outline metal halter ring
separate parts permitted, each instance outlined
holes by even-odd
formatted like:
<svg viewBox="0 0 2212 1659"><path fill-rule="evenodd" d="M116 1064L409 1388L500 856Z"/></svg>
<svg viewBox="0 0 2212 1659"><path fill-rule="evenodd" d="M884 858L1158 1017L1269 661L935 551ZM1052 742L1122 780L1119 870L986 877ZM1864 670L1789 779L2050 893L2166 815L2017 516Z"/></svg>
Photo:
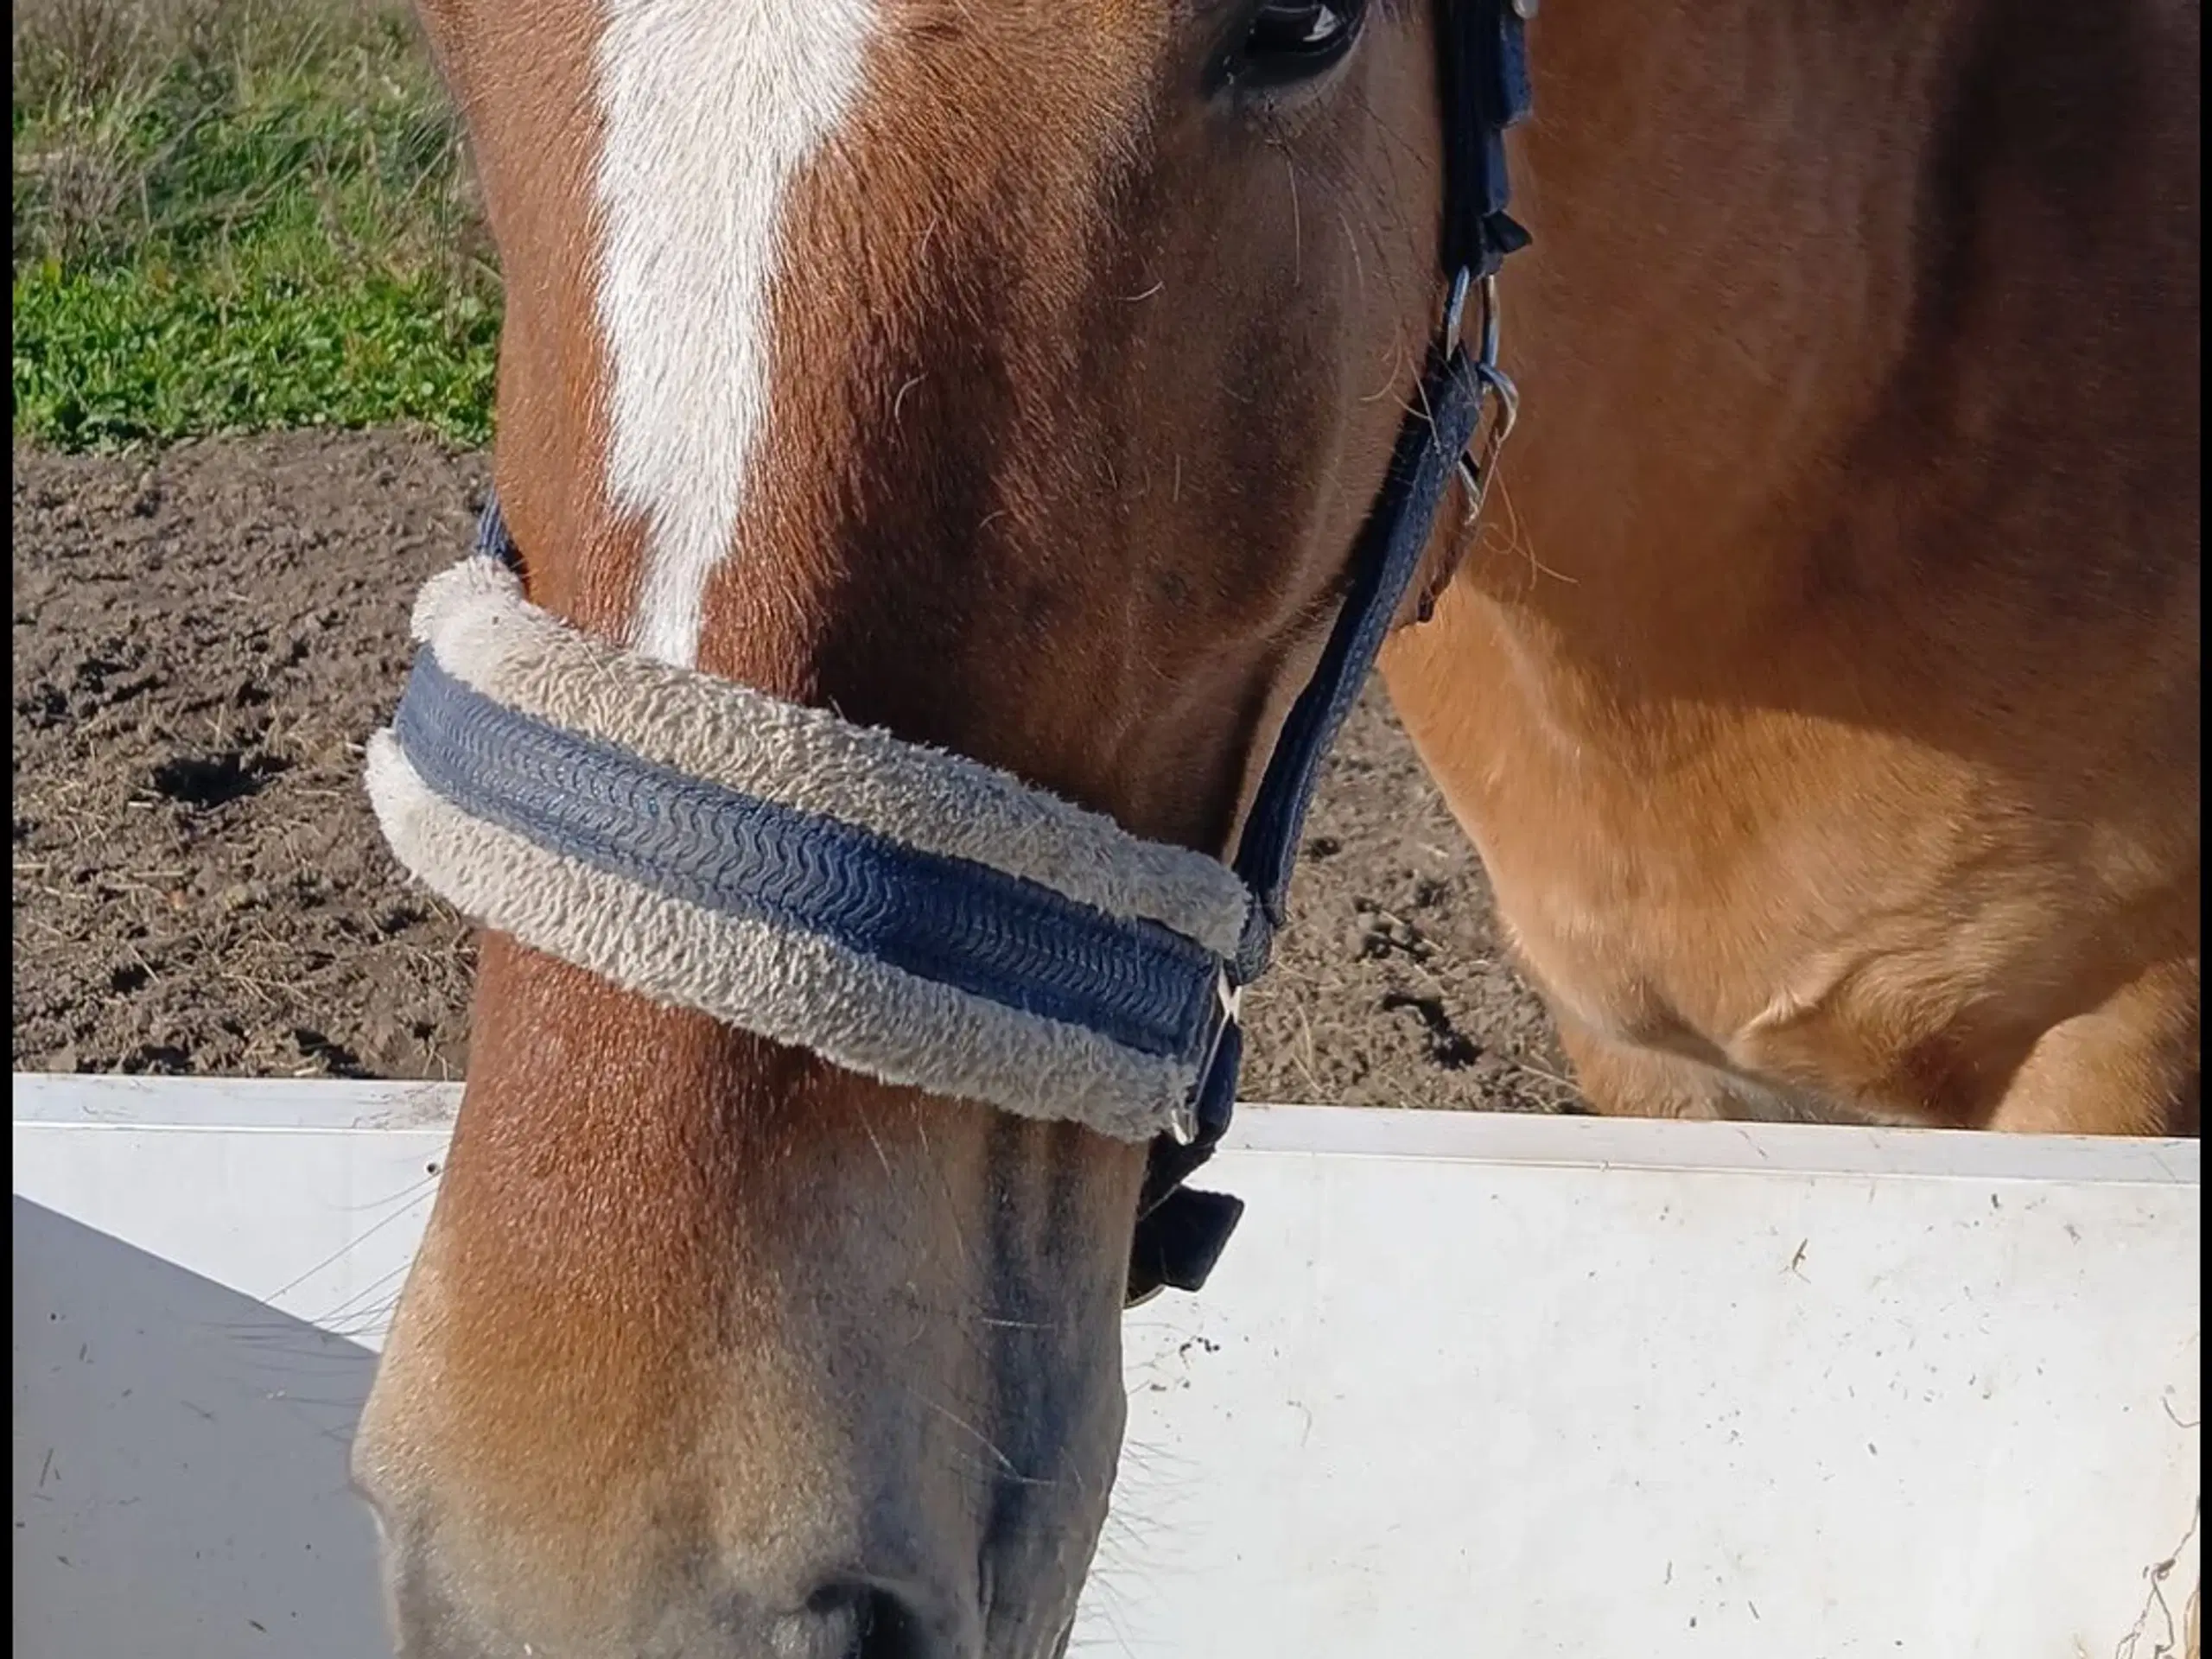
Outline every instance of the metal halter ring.
<svg viewBox="0 0 2212 1659"><path fill-rule="evenodd" d="M1499 365L1502 327L1502 312L1495 274L1476 280L1464 266L1454 276L1446 302L1444 321L1443 345L1447 353L1459 348L1467 300L1472 292L1479 304L1479 332L1469 367L1479 384L1496 398L1497 410L1478 442L1459 458L1458 471L1469 498L1468 520L1479 516L1499 453L1517 419L1519 403L1518 389Z"/></svg>
<svg viewBox="0 0 2212 1659"><path fill-rule="evenodd" d="M1442 322L1441 348L1446 354L1459 346L1467 300L1472 292L1479 300L1481 327L1473 360L1478 368L1497 366L1500 341L1497 289L1495 275L1476 279L1469 269L1463 266L1454 275L1448 292Z"/></svg>
<svg viewBox="0 0 2212 1659"><path fill-rule="evenodd" d="M1470 523L1479 517L1503 447L1517 418L1519 402L1517 389L1510 378L1493 365L1476 364L1472 368L1478 379L1496 396L1497 412L1481 437L1479 460L1475 457L1473 446L1458 460L1458 471L1468 496L1467 518Z"/></svg>

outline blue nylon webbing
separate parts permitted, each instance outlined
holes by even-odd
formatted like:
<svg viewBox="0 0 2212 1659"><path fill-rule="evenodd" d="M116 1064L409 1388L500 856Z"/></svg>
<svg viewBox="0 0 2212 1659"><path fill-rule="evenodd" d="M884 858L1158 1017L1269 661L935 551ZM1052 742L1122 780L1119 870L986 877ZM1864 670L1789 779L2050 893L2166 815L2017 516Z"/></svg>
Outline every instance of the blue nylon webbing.
<svg viewBox="0 0 2212 1659"><path fill-rule="evenodd" d="M1320 765L1358 696L1425 553L1440 501L1483 416L1484 391L1462 352L1455 347L1448 359L1433 361L1423 380L1421 411L1402 425L1376 511L1363 527L1350 562L1346 593L1320 659L1287 718L1247 818L1231 868L1260 899L1230 975L1234 984L1249 984L1266 969L1274 931L1283 924L1298 846ZM476 551L517 569L520 559L494 496L487 498L479 524ZM612 745L599 745L604 766L659 770ZM874 850L854 855L874 859L890 849L917 859L922 855L870 836ZM964 871L1014 882L984 866L963 864ZM977 891L974 903L994 906L1000 897ZM427 740L428 722L418 715L415 728ZM1236 1058L1232 1047L1217 1057L1224 1066ZM466 772L455 772L455 788L467 786ZM1155 926L1164 939L1178 937ZM587 774L574 771L579 787Z"/></svg>
<svg viewBox="0 0 2212 1659"><path fill-rule="evenodd" d="M1463 353L1455 346L1447 358L1433 358L1422 384L1424 414L1412 415L1402 426L1382 492L1354 550L1348 592L1320 660L1286 721L1249 814L1232 868L1260 899L1235 971L1238 983L1248 983L1264 969L1274 929L1282 924L1303 823L1323 760L1361 689L1426 552L1439 503L1484 413L1484 391ZM1141 1222L1183 1198L1202 1218L1163 1221L1156 1230L1176 1238L1157 1252L1165 1258L1180 1252L1190 1262L1162 1268L1162 1278L1193 1289L1235 1224L1238 1207L1216 1195L1192 1194L1182 1184L1209 1160L1230 1122L1242 1053L1241 1030L1232 1023L1224 1033L1193 1100L1197 1134L1186 1143L1166 1138L1155 1141L1140 1205Z"/></svg>
<svg viewBox="0 0 2212 1659"><path fill-rule="evenodd" d="M1524 13L1536 10L1503 0L1442 0L1435 34L1439 54L1440 103L1446 116L1444 125L1446 182L1442 264L1447 278L1464 270L1477 278L1494 275L1509 255L1529 244L1529 233L1509 214L1510 185L1503 134L1529 114L1534 99L1526 54Z"/></svg>
<svg viewBox="0 0 2212 1659"><path fill-rule="evenodd" d="M1354 549L1344 602L1316 670L1287 716L1246 821L1231 868L1260 898L1270 929L1282 925L1301 831L1322 762L1364 683L1426 551L1443 493L1478 428L1484 394L1463 353L1455 347L1448 359L1433 362L1422 382L1424 418L1411 416L1401 428L1379 503ZM1258 961L1239 963L1239 980L1248 982L1265 967L1265 933L1258 936Z"/></svg>
<svg viewBox="0 0 2212 1659"><path fill-rule="evenodd" d="M1150 921L1115 918L1039 885L988 867L905 846L854 826L700 780L496 702L449 675L428 649L419 652L392 726L402 751L427 786L471 816L501 826L549 850L709 910L822 937L868 958L1006 1007L1088 1029L1139 1052L1196 1063L1215 1019L1217 959L1197 943Z"/></svg>

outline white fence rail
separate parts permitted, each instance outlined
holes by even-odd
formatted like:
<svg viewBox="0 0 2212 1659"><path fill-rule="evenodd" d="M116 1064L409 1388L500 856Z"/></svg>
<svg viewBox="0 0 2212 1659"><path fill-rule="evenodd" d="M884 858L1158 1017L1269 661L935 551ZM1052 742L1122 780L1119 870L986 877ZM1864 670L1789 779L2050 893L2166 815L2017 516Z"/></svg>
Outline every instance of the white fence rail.
<svg viewBox="0 0 2212 1659"><path fill-rule="evenodd" d="M1130 1444L1076 1654L1269 1659L2158 1659L2196 1575L2201 1332L2199 1144L1289 1109L1248 1110L1211 1177L1249 1200L1246 1224L1204 1298L1160 1298L1129 1322ZM343 1659L383 1654L369 1523L344 1484L344 1451L390 1308L426 1216L456 1090L434 1086L16 1077L15 1083L15 1643L26 1659Z"/></svg>

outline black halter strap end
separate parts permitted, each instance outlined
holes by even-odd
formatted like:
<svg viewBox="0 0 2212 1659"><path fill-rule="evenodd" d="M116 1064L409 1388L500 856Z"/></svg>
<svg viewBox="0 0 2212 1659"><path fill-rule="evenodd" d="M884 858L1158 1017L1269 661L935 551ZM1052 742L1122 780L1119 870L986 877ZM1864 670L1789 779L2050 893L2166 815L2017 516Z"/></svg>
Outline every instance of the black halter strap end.
<svg viewBox="0 0 2212 1659"><path fill-rule="evenodd" d="M1490 263L1488 270L1476 270L1475 275L1494 275L1506 257L1529 245L1532 239L1530 233L1507 213L1501 211L1489 216L1484 222L1482 233L1484 253Z"/></svg>
<svg viewBox="0 0 2212 1659"><path fill-rule="evenodd" d="M1192 1293L1201 1289L1228 1243L1245 1207L1242 1200L1231 1195L1185 1187L1178 1190L1140 1226L1132 1249L1125 1300L1132 1306L1165 1287Z"/></svg>
<svg viewBox="0 0 2212 1659"><path fill-rule="evenodd" d="M1193 1131L1186 1142L1166 1135L1156 1139L1150 1148L1131 1253L1128 1299L1132 1305L1165 1287L1194 1292L1203 1284L1243 1213L1243 1201L1228 1195L1194 1191L1183 1184L1211 1159L1228 1128L1233 1111L1242 1055L1242 1028L1232 1017L1224 1024L1193 1100Z"/></svg>
<svg viewBox="0 0 2212 1659"><path fill-rule="evenodd" d="M1241 1027L1232 1020L1224 1027L1212 1058L1199 1082L1194 1096L1192 1132L1186 1141L1164 1135L1154 1141L1138 1207L1140 1225L1167 1201L1186 1179L1210 1160L1224 1137L1231 1120L1241 1065L1243 1041Z"/></svg>

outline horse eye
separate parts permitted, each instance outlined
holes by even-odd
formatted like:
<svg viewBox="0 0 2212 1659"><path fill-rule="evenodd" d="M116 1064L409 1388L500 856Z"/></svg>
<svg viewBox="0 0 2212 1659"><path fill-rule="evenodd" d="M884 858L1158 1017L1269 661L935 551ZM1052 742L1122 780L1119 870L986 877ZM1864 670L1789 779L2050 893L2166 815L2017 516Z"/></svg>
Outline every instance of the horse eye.
<svg viewBox="0 0 2212 1659"><path fill-rule="evenodd" d="M1335 3L1273 0L1254 13L1241 54L1247 64L1266 74L1287 78L1314 73L1335 61L1356 35L1363 10L1362 0L1335 0Z"/></svg>

